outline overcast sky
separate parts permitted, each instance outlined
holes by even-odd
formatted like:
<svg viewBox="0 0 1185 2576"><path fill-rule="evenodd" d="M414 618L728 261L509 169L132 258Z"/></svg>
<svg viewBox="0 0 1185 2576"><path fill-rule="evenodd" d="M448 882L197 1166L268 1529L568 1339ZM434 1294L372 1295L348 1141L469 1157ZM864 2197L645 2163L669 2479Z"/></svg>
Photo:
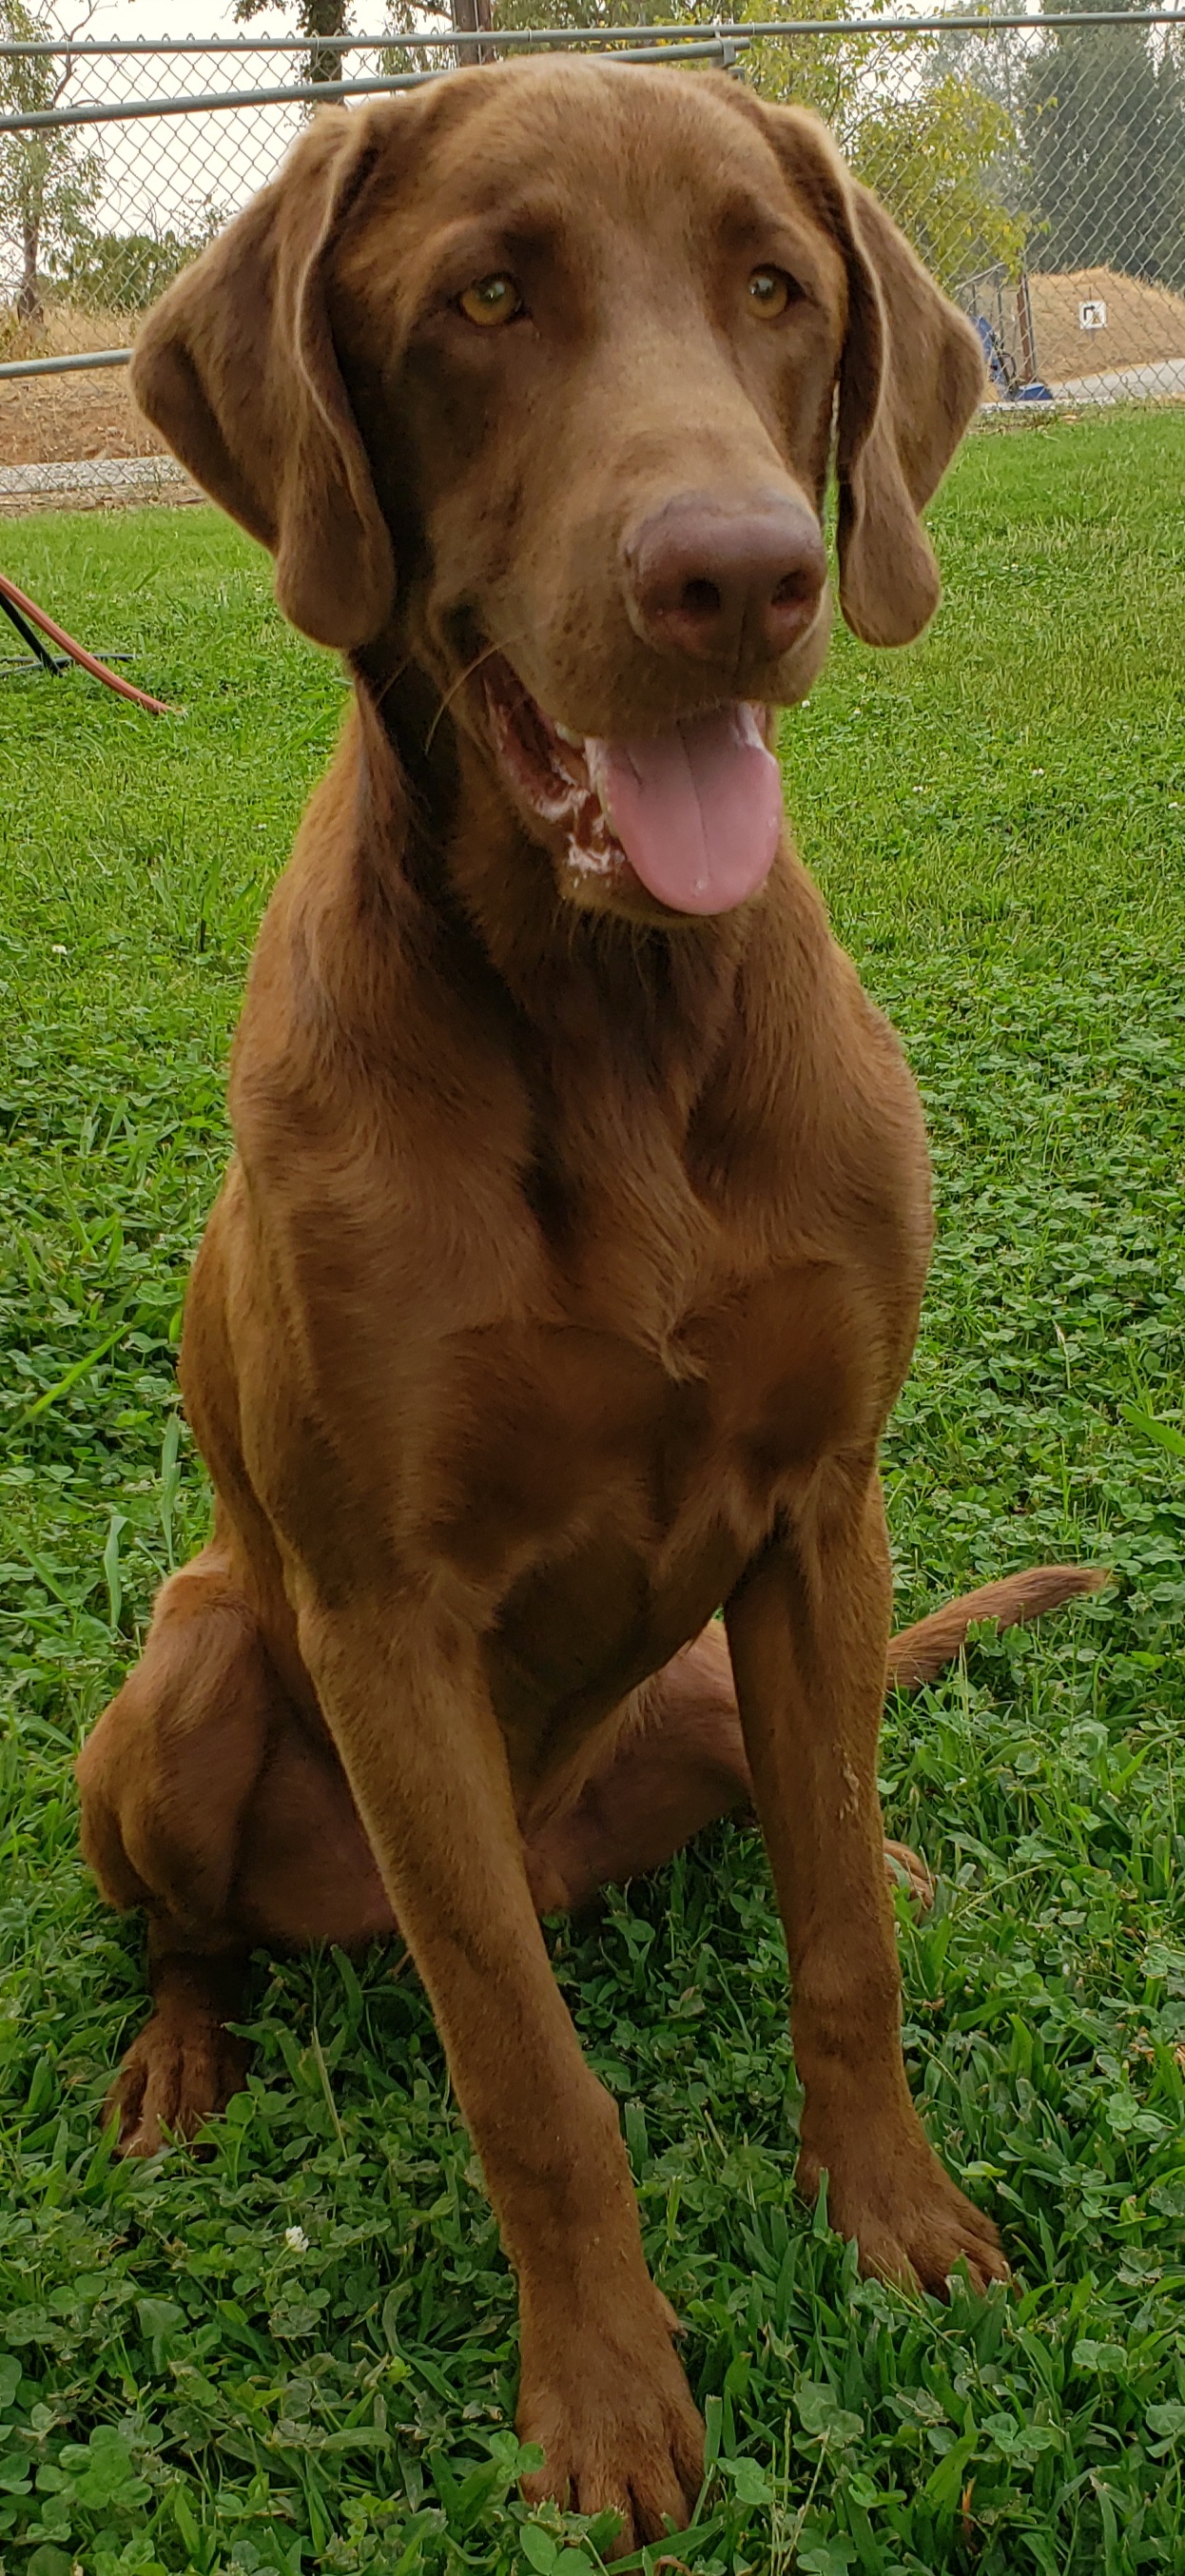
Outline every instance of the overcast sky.
<svg viewBox="0 0 1185 2576"><path fill-rule="evenodd" d="M209 37L224 33L236 36L294 33L293 26L279 9L268 10L248 25L239 25L233 19L233 0L103 0L88 33L103 37ZM77 23L66 0L60 11L63 25ZM376 0L372 23L379 26L383 12Z"/></svg>
<svg viewBox="0 0 1185 2576"><path fill-rule="evenodd" d="M204 38L225 34L234 37L295 34L294 17L277 8L266 9L246 24L236 22L233 14L234 0L102 0L88 33L99 37ZM383 0L356 0L350 14L360 33L381 32L387 15ZM84 0L74 7L71 0L58 0L54 14L65 29L77 25ZM428 21L438 30L443 22L438 14Z"/></svg>
<svg viewBox="0 0 1185 2576"><path fill-rule="evenodd" d="M103 178L98 221L114 232L155 232L174 225L190 235L208 207L221 218L237 209L274 172L287 145L301 129L300 107L247 107L243 110L137 120L83 129L86 142L102 156ZM244 25L233 17L234 0L101 0L84 32L91 39L261 38L294 35L294 15L272 6ZM79 63L73 95L93 100L267 85L305 77L300 55L257 62L246 54L233 65L199 57L183 67L162 57L151 63ZM382 28L386 0L355 0L354 15L362 32ZM55 17L64 30L79 33L85 0L56 0Z"/></svg>

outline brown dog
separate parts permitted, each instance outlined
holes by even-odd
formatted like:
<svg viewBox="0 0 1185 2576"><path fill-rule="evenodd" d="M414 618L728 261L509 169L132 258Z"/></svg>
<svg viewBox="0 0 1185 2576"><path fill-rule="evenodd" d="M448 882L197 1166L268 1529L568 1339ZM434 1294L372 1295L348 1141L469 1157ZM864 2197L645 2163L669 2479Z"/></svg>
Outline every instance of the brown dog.
<svg viewBox="0 0 1185 2576"><path fill-rule="evenodd" d="M756 1797L787 1935L803 2107L800 2176L873 2269L940 2288L961 2256L980 2284L1005 2271L994 2231L937 2164L907 2094L876 1774L891 1596L877 1445L911 1353L931 1239L926 1150L915 1088L784 837L768 710L801 698L821 666L829 624L820 518L834 430L843 608L860 636L887 645L917 636L939 593L919 515L979 397L978 345L809 116L765 107L724 79L554 63L469 72L403 102L319 118L279 178L166 295L142 334L134 374L141 403L203 485L276 555L279 602L305 633L351 654L357 702L261 931L232 1069L237 1150L192 1276L182 1369L187 1409L218 1490L214 1540L161 1594L144 1657L81 1756L85 1851L112 1903L148 1909L156 2007L116 2086L130 2152L219 2108L242 2069L225 2027L252 1943L401 1931L425 1980L521 2287L521 2435L544 2445L543 2491L623 2513L622 2544L684 2520L701 2478L701 2427L671 2345L672 2313L648 2277L615 2107L585 2067L535 1915L666 1856L707 1818ZM1049 1568L958 1604L896 1644L903 1679L938 1668L976 1615L1023 1616L1097 1579Z"/></svg>

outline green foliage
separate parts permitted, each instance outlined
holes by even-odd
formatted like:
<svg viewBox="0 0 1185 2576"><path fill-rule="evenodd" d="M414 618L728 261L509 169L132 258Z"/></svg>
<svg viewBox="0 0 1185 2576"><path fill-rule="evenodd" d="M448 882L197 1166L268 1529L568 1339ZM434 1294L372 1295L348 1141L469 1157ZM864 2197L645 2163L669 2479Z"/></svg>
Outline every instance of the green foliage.
<svg viewBox="0 0 1185 2576"><path fill-rule="evenodd" d="M682 2315L713 2468L700 2525L673 2553L696 2576L1170 2576L1181 2566L1185 2427L1185 1842L1179 1812L1185 1499L1178 1455L1146 1430L1182 1421L1183 678L1175 618L1185 551L1185 419L1156 415L978 435L932 513L949 595L931 636L911 653L877 656L839 634L828 671L782 734L790 806L843 938L900 1029L926 1097L941 1225L922 1338L885 1460L903 1621L965 1583L1048 1555L1112 1562L1115 1592L1041 1628L978 1641L948 1680L888 1713L882 1768L889 1829L924 1848L940 1883L932 1917L901 1924L907 2061L932 2137L1003 2225L1018 2284L977 2304L957 2283L950 2308L856 2281L850 2254L791 2192L798 2093L785 2029L783 1949L758 1841L732 1828L550 1942L591 2061L621 2102L650 2260ZM182 1279L226 1151L222 1068L254 920L335 733L344 696L334 664L279 627L264 559L210 512L194 510L9 523L5 563L76 632L136 652L133 674L188 711L155 724L73 675L0 675L0 1020L11 1043L0 1073L0 1581L0 2552L20 2576L495 2575L596 2568L610 2536L516 2499L513 2292L421 1991L385 1954L258 1962L249 2009L255 2073L208 2149L119 2168L95 2125L108 2071L144 2009L139 1930L100 1909L78 1862L71 1754L134 1651L156 1582L203 1534L208 1499L175 1406L172 1360Z"/></svg>
<svg viewBox="0 0 1185 2576"><path fill-rule="evenodd" d="M871 94L870 67L895 63L899 45L893 38L872 34L855 37L837 34L835 39L825 35L752 39L743 59L743 77L770 101L808 107L830 125L842 150L851 155L857 144L861 117ZM785 16L835 21L839 29L846 14L842 0L828 0L816 10L807 0L800 0ZM768 14L757 0L747 0L736 16L758 21ZM912 40L911 61L920 60L928 42Z"/></svg>
<svg viewBox="0 0 1185 2576"><path fill-rule="evenodd" d="M897 100L887 95L859 117L849 155L856 175L875 191L939 282L952 289L970 274L997 261L1014 277L1022 264L1028 226L1003 202L994 185L997 168L1014 147L1014 128L1005 110L965 78L949 71L926 86L916 98Z"/></svg>
<svg viewBox="0 0 1185 2576"><path fill-rule="evenodd" d="M494 29L581 27L599 31L630 27L650 21L654 23L696 25L711 22L711 11L706 0L677 0L669 10L664 6L660 20L646 0L570 0L526 0L494 0L492 15Z"/></svg>
<svg viewBox="0 0 1185 2576"><path fill-rule="evenodd" d="M149 307L189 262L212 240L227 218L210 200L183 231L170 226L159 232L123 234L103 232L80 223L47 261L56 291L80 307L106 311L141 311Z"/></svg>

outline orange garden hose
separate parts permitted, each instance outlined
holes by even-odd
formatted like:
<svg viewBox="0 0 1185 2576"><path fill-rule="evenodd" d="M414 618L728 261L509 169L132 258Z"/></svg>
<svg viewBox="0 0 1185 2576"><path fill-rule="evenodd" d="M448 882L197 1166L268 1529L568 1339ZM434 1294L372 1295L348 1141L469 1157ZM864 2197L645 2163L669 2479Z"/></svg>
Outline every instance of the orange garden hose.
<svg viewBox="0 0 1185 2576"><path fill-rule="evenodd" d="M65 653L93 676L121 696L155 715L179 711L143 691L113 672L78 643L41 608L5 576L0 573L0 595L13 607L32 620Z"/></svg>

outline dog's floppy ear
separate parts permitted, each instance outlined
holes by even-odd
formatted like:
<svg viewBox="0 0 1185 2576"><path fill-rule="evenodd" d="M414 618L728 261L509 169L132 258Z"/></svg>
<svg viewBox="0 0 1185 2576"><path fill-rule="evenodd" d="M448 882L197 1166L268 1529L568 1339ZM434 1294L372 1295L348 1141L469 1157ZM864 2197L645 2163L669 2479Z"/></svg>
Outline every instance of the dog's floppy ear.
<svg viewBox="0 0 1185 2576"><path fill-rule="evenodd" d="M971 325L936 287L897 228L868 189L848 181L848 258L849 318L839 382L836 463L839 492L838 542L841 604L846 622L865 641L876 646L909 643L920 633L939 602L941 580L919 513L936 488L982 395L984 371L981 347Z"/></svg>
<svg viewBox="0 0 1185 2576"><path fill-rule="evenodd" d="M291 621L314 640L345 651L374 639L390 616L396 580L391 542L337 360L326 298L326 263L341 224L369 174L379 148L373 114L324 111L290 154L279 176L168 290L141 330L132 366L132 384L142 410L204 489L275 555L277 601Z"/></svg>
<svg viewBox="0 0 1185 2576"><path fill-rule="evenodd" d="M984 371L979 341L971 326L935 285L898 229L870 191L851 178L825 126L805 109L767 105L734 92L735 102L761 123L788 177L838 244L847 272L848 316L840 369L836 429L836 468L839 487L838 541L841 607L849 626L867 643L893 646L915 640L938 605L941 581L919 514L935 489L982 394Z"/></svg>

